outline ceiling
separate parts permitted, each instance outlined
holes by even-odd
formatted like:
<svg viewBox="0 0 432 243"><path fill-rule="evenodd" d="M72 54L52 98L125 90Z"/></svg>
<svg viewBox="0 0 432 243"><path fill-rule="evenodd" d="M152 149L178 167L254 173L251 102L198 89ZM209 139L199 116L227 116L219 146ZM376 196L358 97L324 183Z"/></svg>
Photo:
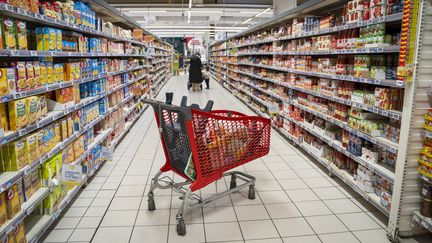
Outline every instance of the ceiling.
<svg viewBox="0 0 432 243"><path fill-rule="evenodd" d="M273 0L108 0L107 2L142 25L145 29L161 37L177 37L207 35L211 37L215 35L231 35L246 29L250 26L273 17Z"/></svg>

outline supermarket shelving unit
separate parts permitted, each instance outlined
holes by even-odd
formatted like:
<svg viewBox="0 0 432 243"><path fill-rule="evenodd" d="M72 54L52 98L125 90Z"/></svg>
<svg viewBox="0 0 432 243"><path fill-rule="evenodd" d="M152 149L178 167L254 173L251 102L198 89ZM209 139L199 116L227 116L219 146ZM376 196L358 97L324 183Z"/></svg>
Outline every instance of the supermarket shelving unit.
<svg viewBox="0 0 432 243"><path fill-rule="evenodd" d="M87 146L87 150L70 165L80 165L97 145L103 144L113 131L124 121L124 130L111 141L107 149L112 151L147 108L149 106L141 102L145 98L155 95L159 92L170 76L172 47L156 36L153 36L154 42L143 42L132 39L119 37L45 16L6 4L0 2L0 15L29 22L39 26L45 26L74 31L88 36L106 38L111 41L126 43L141 47L142 50L148 50L151 45L157 44L164 57L164 65L159 71L158 76L152 76L151 72L154 62L160 58L159 54L151 55L144 51L138 54L86 53L79 52L20 50L0 50L0 58L14 60L21 58L27 59L48 57L59 58L90 58L94 57L115 58L133 57L142 59L145 64L132 67L119 71L105 73L77 80L46 85L42 87L26 91L0 96L0 104L76 85L90 82L116 75L120 75L136 71L144 71L138 76L134 76L120 85L115 87L96 96L82 99L79 103L60 111L49 111L47 115L36 122L19 130L5 133L0 128L0 145L6 145L31 133L37 131L66 116L90 104L96 104L113 93L136 84L142 84L142 95L138 96L129 90L121 101L101 115L77 131L71 136L57 144L49 151L33 161L25 167L15 172L6 172L0 173L0 193L4 192L16 183L20 183L23 178L39 168L44 163L73 143L75 139L92 129L111 114L119 109L123 109L123 115L115 126L102 131L95 135L93 142ZM42 186L29 198L21 206L21 211L0 227L0 240L4 240L21 222L25 222L27 242L38 242L50 226L55 222L81 189L91 177L95 174L105 161L103 161L82 175L81 181L77 183L57 205L51 214L33 214L38 205L52 192L57 183L51 182L49 186ZM109 5L104 0L92 0L91 4L94 11L105 20L127 29L141 28L141 26ZM145 35L152 35L151 33L144 30Z"/></svg>
<svg viewBox="0 0 432 243"><path fill-rule="evenodd" d="M420 206L418 160L419 152L422 147L423 137L423 116L429 106L427 95L432 84L430 71L432 64L430 56L432 46L430 43L422 44L421 40L430 40L432 34L431 1L404 1L408 16L401 12L368 20L352 22L324 29L303 32L276 38L269 30L291 22L295 18L307 16L327 16L328 12L339 9L349 1L334 1L312 0L227 39L213 43L209 48L210 70L213 78L236 96L259 115L274 118L273 127L294 144L298 145L307 154L313 157L328 170L330 174L335 175L389 218L387 233L390 239L397 241L399 236L407 236L423 232L420 225L427 229L432 230L432 219L421 216L418 212ZM263 45L270 44L274 48L280 42L324 35L385 23L394 28L409 20L407 56L407 64L400 69L408 71L399 73L397 79L381 79L366 77L315 72L283 67L274 63L270 64L261 64L261 57L299 56L326 57L338 55L369 54L395 55L403 48L397 45L317 51L285 51L259 50ZM261 75L258 70L267 70L261 73L274 72L329 79L348 82L369 87L382 87L403 90L403 110L391 110L334 95L291 84L288 79L272 78ZM344 122L288 97L293 92L301 92L313 97L356 108L385 118L400 121L400 133L399 144L382 137L369 134ZM387 180L393 184L390 209L382 204L380 196L372 192L366 192L358 183L355 177L346 170L338 168L335 164L325 158L322 152L295 136L282 125L286 122L293 124L322 142L326 146L339 152L375 174ZM279 107L289 105L309 115L320 118L338 129L347 131L388 153L396 154L397 158L394 170L383 164L370 161L349 151L341 142L327 135L325 131L304 120L292 117ZM266 31L259 40L248 37ZM284 89L284 96L279 89L267 89L268 84ZM240 51L245 48L253 51ZM268 83L262 86L257 84ZM418 222L416 226L413 222Z"/></svg>

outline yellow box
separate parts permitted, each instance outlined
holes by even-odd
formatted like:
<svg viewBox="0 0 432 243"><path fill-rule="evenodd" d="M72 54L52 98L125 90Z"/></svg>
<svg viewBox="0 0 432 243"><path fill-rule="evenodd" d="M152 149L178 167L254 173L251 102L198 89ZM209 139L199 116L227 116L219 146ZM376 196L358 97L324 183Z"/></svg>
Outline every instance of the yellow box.
<svg viewBox="0 0 432 243"><path fill-rule="evenodd" d="M0 95L5 95L10 93L14 93L16 90L15 71L13 68L0 68Z"/></svg>
<svg viewBox="0 0 432 243"><path fill-rule="evenodd" d="M34 71L34 87L37 88L41 87L42 85L42 78L43 78L41 74L41 68L40 63L41 62L35 61L33 65Z"/></svg>
<svg viewBox="0 0 432 243"><path fill-rule="evenodd" d="M18 20L16 22L16 29L17 27L16 35L17 35L16 37L19 51L20 50L27 50L28 48L27 37L27 33L26 22Z"/></svg>
<svg viewBox="0 0 432 243"><path fill-rule="evenodd" d="M65 141L68 137L68 128L67 119L63 119L60 121L61 127L61 135L62 141Z"/></svg>
<svg viewBox="0 0 432 243"><path fill-rule="evenodd" d="M55 82L55 78L54 67L52 62L48 62L46 63L47 69L47 83L50 84L54 83Z"/></svg>
<svg viewBox="0 0 432 243"><path fill-rule="evenodd" d="M26 240L25 225L23 220L21 223L17 225L15 231L14 229L13 234L15 238L15 243L26 243Z"/></svg>
<svg viewBox="0 0 432 243"><path fill-rule="evenodd" d="M17 76L16 83L16 89L18 92L25 91L27 88L27 80L26 63L24 62L17 62L16 65L16 78Z"/></svg>
<svg viewBox="0 0 432 243"><path fill-rule="evenodd" d="M61 126L59 122L55 122L53 126L54 126L54 143L56 144L60 142L61 140Z"/></svg>
<svg viewBox="0 0 432 243"><path fill-rule="evenodd" d="M45 129L41 129L41 130L37 132L38 146L38 150L41 156L47 152L47 145L45 141L44 133Z"/></svg>
<svg viewBox="0 0 432 243"><path fill-rule="evenodd" d="M74 122L71 116L70 115L67 119L68 135L68 137L71 137L74 133Z"/></svg>
<svg viewBox="0 0 432 243"><path fill-rule="evenodd" d="M44 62L40 62L40 66L41 80L41 85L43 86L47 84L48 82L47 64Z"/></svg>
<svg viewBox="0 0 432 243"><path fill-rule="evenodd" d="M2 155L4 168L4 171L8 171L5 169L10 167L10 163L11 159L9 151L9 146L8 144L1 146L2 151Z"/></svg>
<svg viewBox="0 0 432 243"><path fill-rule="evenodd" d="M5 198L5 194L4 192L0 194L0 226L4 225L7 221L8 220L7 217L6 203Z"/></svg>
<svg viewBox="0 0 432 243"><path fill-rule="evenodd" d="M48 110L46 98L45 96L39 96L38 99L38 109L39 117L41 117L45 116L48 112Z"/></svg>
<svg viewBox="0 0 432 243"><path fill-rule="evenodd" d="M9 150L11 161L10 166L5 168L8 171L17 171L25 167L29 163L28 150L27 143L26 139L23 139L15 141L9 143Z"/></svg>
<svg viewBox="0 0 432 243"><path fill-rule="evenodd" d="M9 109L9 114L10 128L12 131L16 131L22 128L27 125L28 120L27 119L27 111L26 100L24 99L20 99L22 100L17 100L11 101L8 103Z"/></svg>
<svg viewBox="0 0 432 243"><path fill-rule="evenodd" d="M18 189L16 184L6 190L5 194L6 200L6 207L8 219L11 219L15 217L21 210L19 200Z"/></svg>
<svg viewBox="0 0 432 243"><path fill-rule="evenodd" d="M38 144L38 134L36 133L34 133L26 137L27 144L28 150L28 154L29 162L34 161L40 157L39 149Z"/></svg>
<svg viewBox="0 0 432 243"><path fill-rule="evenodd" d="M9 131L9 124L6 111L6 103L0 103L0 121L1 127L4 131L5 132Z"/></svg>
<svg viewBox="0 0 432 243"><path fill-rule="evenodd" d="M31 97L26 98L26 104L28 112L27 121L28 124L32 124L36 122L40 117L39 108L38 110L39 102L39 98L35 96L31 96Z"/></svg>
<svg viewBox="0 0 432 243"><path fill-rule="evenodd" d="M16 30L16 23L13 19L9 18L4 18L3 24L3 28L4 34L3 33L4 43L4 48L6 49L15 50L17 49Z"/></svg>

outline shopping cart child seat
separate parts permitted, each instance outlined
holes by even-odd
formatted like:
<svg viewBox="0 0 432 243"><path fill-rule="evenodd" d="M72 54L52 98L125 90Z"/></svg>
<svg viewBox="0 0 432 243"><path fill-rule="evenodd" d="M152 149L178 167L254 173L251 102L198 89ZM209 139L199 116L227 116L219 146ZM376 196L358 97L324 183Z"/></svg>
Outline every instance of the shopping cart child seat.
<svg viewBox="0 0 432 243"><path fill-rule="evenodd" d="M187 106L187 97L183 97L180 107L171 104L173 93L169 93L165 103L153 100L144 100L153 107L166 159L165 163L160 170L153 178L148 195L148 208L151 212L156 209L154 194L154 189L171 189L181 194L182 204L176 216L177 224L177 234L186 235L186 229L183 217L184 206L196 207L206 204L231 193L249 187L248 199L255 199L255 178L245 173L231 170L237 167L268 154L270 141L271 124L269 119L256 116L248 116L235 111L223 110L212 110L213 101L209 101L204 109L195 104ZM231 177L229 190L217 193L206 198L202 198L194 192L226 176ZM161 177L162 173L172 171L185 180L176 184L173 179L168 176ZM237 185L239 179L244 183Z"/></svg>

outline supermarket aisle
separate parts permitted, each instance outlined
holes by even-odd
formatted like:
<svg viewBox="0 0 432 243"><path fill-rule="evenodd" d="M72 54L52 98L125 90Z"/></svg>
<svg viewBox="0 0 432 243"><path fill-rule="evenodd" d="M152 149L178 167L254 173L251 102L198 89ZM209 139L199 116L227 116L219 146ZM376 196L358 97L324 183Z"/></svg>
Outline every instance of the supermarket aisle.
<svg viewBox="0 0 432 243"><path fill-rule="evenodd" d="M387 242L385 231L379 219L384 217L375 208L363 202L359 195L329 177L311 161L276 133L272 132L271 150L269 155L239 168L257 177L257 196L255 200L247 200L247 190L221 199L204 207L186 211L187 234L184 238L177 236L175 228L175 215L180 204L178 195L168 190L155 190L157 211L151 212L147 211L147 192L151 178L164 162L164 155L160 145L152 110L148 109L121 143L115 153L113 163L108 161L46 238L44 242L93 242L98 243L147 242L151 243L168 242L264 242L268 243L277 242ZM182 95L188 95L193 102L203 104L209 99L215 100L215 108L233 109L249 114L253 114L250 110L221 86L212 81L212 89L190 94L186 89L186 76L172 78L161 93L160 98L164 97L164 91L175 91L175 104L179 103ZM218 181L217 186L211 185L199 192L203 195L226 189L226 181Z"/></svg>

